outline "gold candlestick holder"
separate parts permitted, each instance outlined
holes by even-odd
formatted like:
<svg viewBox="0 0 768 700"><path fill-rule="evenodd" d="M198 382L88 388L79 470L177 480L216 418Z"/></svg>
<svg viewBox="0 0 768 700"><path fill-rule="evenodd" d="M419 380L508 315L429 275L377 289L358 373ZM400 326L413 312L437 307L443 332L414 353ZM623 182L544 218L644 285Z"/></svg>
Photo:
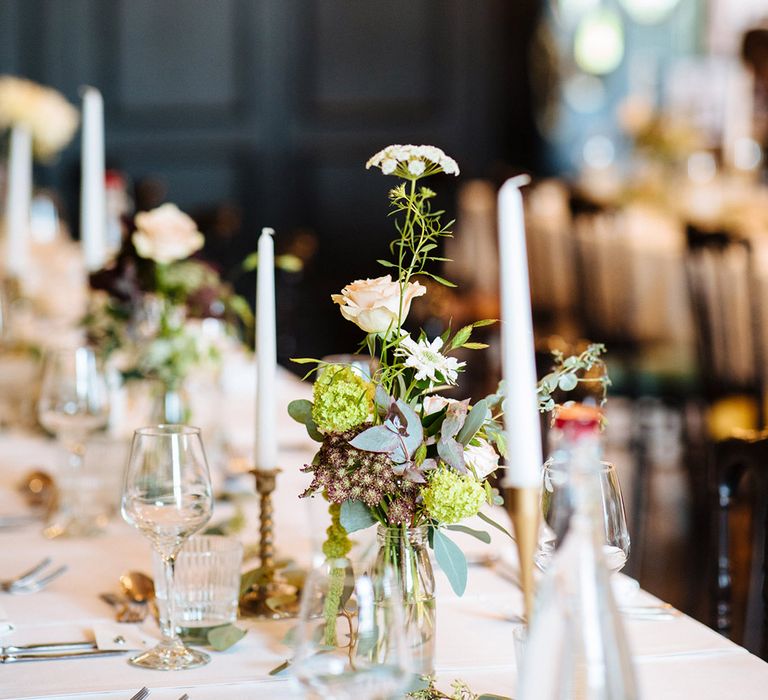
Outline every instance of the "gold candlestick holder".
<svg viewBox="0 0 768 700"><path fill-rule="evenodd" d="M256 469L250 471L255 476L256 490L260 497L260 538L259 545L260 573L256 581L242 596L239 602L240 615L268 619L280 619L297 616L298 610L298 588L288 583L281 575L275 564L274 529L272 494L275 489L279 469L266 470Z"/></svg>
<svg viewBox="0 0 768 700"><path fill-rule="evenodd" d="M524 600L526 621L530 624L532 618L535 588L534 581L534 556L537 543L539 523L540 492L538 487L529 487L521 488L515 487L508 489L508 508L512 522L517 546L520 571L520 579Z"/></svg>

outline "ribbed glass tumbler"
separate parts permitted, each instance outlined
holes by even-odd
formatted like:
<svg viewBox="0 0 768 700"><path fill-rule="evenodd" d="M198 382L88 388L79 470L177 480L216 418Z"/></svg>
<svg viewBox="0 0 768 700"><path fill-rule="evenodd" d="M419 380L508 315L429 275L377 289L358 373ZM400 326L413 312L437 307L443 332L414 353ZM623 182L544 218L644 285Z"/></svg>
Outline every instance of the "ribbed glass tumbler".
<svg viewBox="0 0 768 700"><path fill-rule="evenodd" d="M233 537L217 535L196 535L187 541L177 557L175 573L175 617L181 638L191 641L204 640L207 631L214 627L233 622L237 617L241 570L243 557L243 545ZM162 574L162 565L159 556L155 555L153 561L155 576L157 603L161 607L168 604Z"/></svg>

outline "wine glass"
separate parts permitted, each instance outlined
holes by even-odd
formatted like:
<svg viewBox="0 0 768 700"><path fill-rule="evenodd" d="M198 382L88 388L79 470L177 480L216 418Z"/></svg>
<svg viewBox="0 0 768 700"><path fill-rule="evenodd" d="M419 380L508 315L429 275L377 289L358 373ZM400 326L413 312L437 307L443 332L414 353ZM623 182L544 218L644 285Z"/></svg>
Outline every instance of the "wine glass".
<svg viewBox="0 0 768 700"><path fill-rule="evenodd" d="M97 533L105 527L108 518L101 496L102 486L98 474L85 473L84 462L86 442L91 434L107 425L109 414L107 383L92 348L80 346L49 351L45 359L41 392L38 404L38 418L41 425L55 435L69 453L66 467L57 480L58 504L44 532L49 538L61 535L83 536Z"/></svg>
<svg viewBox="0 0 768 700"><path fill-rule="evenodd" d="M573 493L569 483L569 476L566 470L555 467L549 460L544 466L542 471L541 512L543 520L541 527L535 560L540 569L544 570L567 531L570 519L574 510ZM611 573L619 572L626 563L630 550L630 539L627 527L623 496L615 465L603 461L601 469L589 477L598 480L601 503L600 510L604 534L603 543L603 553L606 564Z"/></svg>
<svg viewBox="0 0 768 700"><path fill-rule="evenodd" d="M297 644L293 666L293 675L309 697L336 700L381 700L403 696L413 678L403 622L402 596L390 567L375 572L346 558L328 559L310 573L303 589L297 633Z"/></svg>
<svg viewBox="0 0 768 700"><path fill-rule="evenodd" d="M148 538L162 560L166 594L165 604L160 606L160 623L162 640L157 646L130 659L132 665L161 670L176 670L199 667L210 661L208 654L186 647L177 635L175 616L174 566L176 558L185 540L204 526L210 520L213 505L210 475L199 429L183 425L159 425L135 430L122 496L122 514L124 519Z"/></svg>

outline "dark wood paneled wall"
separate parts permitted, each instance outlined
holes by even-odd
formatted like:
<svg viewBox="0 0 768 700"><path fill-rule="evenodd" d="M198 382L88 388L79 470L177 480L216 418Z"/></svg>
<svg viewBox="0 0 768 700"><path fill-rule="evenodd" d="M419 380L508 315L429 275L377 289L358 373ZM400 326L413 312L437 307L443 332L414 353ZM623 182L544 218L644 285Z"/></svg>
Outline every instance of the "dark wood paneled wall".
<svg viewBox="0 0 768 700"><path fill-rule="evenodd" d="M151 175L165 183L168 199L195 213L230 202L243 214L238 236L210 247L228 267L253 248L259 228L269 224L285 235L299 227L316 233L320 244L316 260L290 292L280 355L324 353L338 348L350 338L326 296L353 277L379 274L373 259L382 254L390 237L386 193L393 182L364 170L365 159L388 143L431 143L442 147L460 162L463 177L498 175L504 166L535 167L537 139L530 110L526 48L540 7L537 0L0 0L0 72L20 74L59 88L75 102L80 84L92 84L103 90L106 106L108 163L125 171L136 182ZM77 220L78 143L65 152L56 165L37 172L37 182L52 185L63 193L74 228ZM449 209L456 182L439 182Z"/></svg>

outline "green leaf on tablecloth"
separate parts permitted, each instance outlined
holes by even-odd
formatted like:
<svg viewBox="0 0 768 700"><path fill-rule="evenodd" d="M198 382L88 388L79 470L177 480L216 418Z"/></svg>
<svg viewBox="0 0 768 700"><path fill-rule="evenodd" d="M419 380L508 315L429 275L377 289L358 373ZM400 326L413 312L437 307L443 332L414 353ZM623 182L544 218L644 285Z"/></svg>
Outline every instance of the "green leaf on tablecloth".
<svg viewBox="0 0 768 700"><path fill-rule="evenodd" d="M481 519L493 527L497 529L509 537L510 539L515 540L514 536L503 526L488 516L484 512L480 511L477 515Z"/></svg>
<svg viewBox="0 0 768 700"><path fill-rule="evenodd" d="M257 585L261 580L265 578L265 571L260 567L245 572L241 577L239 598L241 597L253 587Z"/></svg>
<svg viewBox="0 0 768 700"><path fill-rule="evenodd" d="M369 527L377 522L366 505L360 501L354 500L348 500L341 503L340 516L340 523L349 534Z"/></svg>
<svg viewBox="0 0 768 700"><path fill-rule="evenodd" d="M291 660L287 660L282 663L276 667L269 671L268 675L273 677L283 675L287 672L291 665Z"/></svg>
<svg viewBox="0 0 768 700"><path fill-rule="evenodd" d="M489 533L484 531L474 529L464 525L456 524L448 525L446 529L466 534L475 538L488 545L491 541L491 537Z"/></svg>
<svg viewBox="0 0 768 700"><path fill-rule="evenodd" d="M213 628L208 633L207 637L209 645L216 651L225 651L242 639L248 632L232 624L228 624Z"/></svg>
<svg viewBox="0 0 768 700"><path fill-rule="evenodd" d="M465 556L459 547L439 530L435 529L433 533L435 558L446 575L453 590L457 595L461 596L465 592L467 581L467 564Z"/></svg>

